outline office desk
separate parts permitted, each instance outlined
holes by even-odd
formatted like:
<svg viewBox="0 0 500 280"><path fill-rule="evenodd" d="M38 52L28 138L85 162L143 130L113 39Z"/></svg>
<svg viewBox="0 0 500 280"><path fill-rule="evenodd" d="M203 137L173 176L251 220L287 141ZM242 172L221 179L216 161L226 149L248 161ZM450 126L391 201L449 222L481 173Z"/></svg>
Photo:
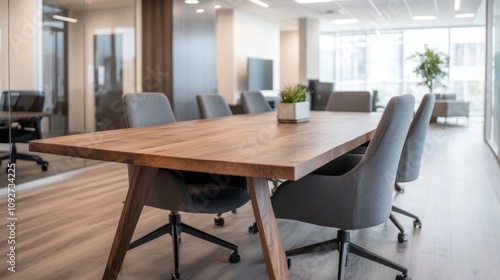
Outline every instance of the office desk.
<svg viewBox="0 0 500 280"><path fill-rule="evenodd" d="M0 111L0 121L8 121L15 122L21 120L31 119L34 118L35 129L38 135L38 138L41 138L41 118L43 117L50 116L50 113L38 112L14 111L9 112L7 111Z"/></svg>
<svg viewBox="0 0 500 280"><path fill-rule="evenodd" d="M152 182L158 168L165 168L233 175L246 176L255 218L259 231L259 236L268 272L270 279L289 279L286 257L283 249L270 199L266 178L275 178L291 180L298 180L331 160L370 140L379 121L381 114L334 112L316 112L312 111L309 122L298 124L281 124L276 121L276 112L180 122L171 124L74 135L38 140L30 142L30 151L42 152L98 160L132 164L136 166L129 188L111 250L103 279L115 279L119 272Z"/></svg>

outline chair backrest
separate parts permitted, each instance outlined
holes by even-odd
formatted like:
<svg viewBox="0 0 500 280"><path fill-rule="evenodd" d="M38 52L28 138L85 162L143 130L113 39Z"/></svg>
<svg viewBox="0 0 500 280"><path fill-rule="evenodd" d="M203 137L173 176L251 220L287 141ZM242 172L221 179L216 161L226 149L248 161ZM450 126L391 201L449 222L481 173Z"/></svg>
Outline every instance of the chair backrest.
<svg viewBox="0 0 500 280"><path fill-rule="evenodd" d="M370 92L366 91L335 91L330 95L325 111L337 111L360 112L372 112L372 96Z"/></svg>
<svg viewBox="0 0 500 280"><path fill-rule="evenodd" d="M407 133L412 119L415 101L413 95L403 95L391 98L383 114L368 148L359 164L345 175L355 177L357 181L356 186L353 190L353 209L355 209L353 215L347 215L346 219L352 219L345 222L352 229L368 227L377 225L386 221L390 214L392 206L392 194L399 161Z"/></svg>
<svg viewBox="0 0 500 280"><path fill-rule="evenodd" d="M241 100L243 108L244 113L251 114L268 112L273 110L263 95L260 91L245 91L241 93Z"/></svg>
<svg viewBox="0 0 500 280"><path fill-rule="evenodd" d="M204 119L220 117L229 116L233 115L230 108L222 96L218 94L201 94L196 96L197 103L199 111L200 118Z"/></svg>
<svg viewBox="0 0 500 280"><path fill-rule="evenodd" d="M3 111L14 111L37 112L43 112L44 103L45 99L45 93L42 91L3 91L0 103Z"/></svg>
<svg viewBox="0 0 500 280"><path fill-rule="evenodd" d="M435 96L432 94L425 94L411 123L405 142L399 163L396 182L408 182L417 179L419 174L424 148L426 136L431 116L435 102Z"/></svg>
<svg viewBox="0 0 500 280"><path fill-rule="evenodd" d="M156 93L151 92L147 93L131 93L124 95L123 99L125 115L128 128L129 127L138 127L156 125L176 122L176 120L167 97L162 93Z"/></svg>

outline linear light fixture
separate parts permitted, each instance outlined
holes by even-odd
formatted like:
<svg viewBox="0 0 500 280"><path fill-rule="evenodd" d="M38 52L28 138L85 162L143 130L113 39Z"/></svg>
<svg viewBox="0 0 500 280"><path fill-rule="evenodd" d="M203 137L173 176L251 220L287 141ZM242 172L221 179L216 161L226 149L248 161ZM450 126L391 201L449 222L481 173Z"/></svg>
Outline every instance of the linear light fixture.
<svg viewBox="0 0 500 280"><path fill-rule="evenodd" d="M188 4L197 4L200 2L197 0L185 0L185 3Z"/></svg>
<svg viewBox="0 0 500 280"><path fill-rule="evenodd" d="M455 18L473 18L475 15L475 13L471 13L467 14L455 14Z"/></svg>
<svg viewBox="0 0 500 280"><path fill-rule="evenodd" d="M52 17L55 19L68 22L73 23L79 22L77 21L79 20L72 18L66 17L58 15L53 15Z"/></svg>
<svg viewBox="0 0 500 280"><path fill-rule="evenodd" d="M294 1L300 4L309 4L320 3L333 2L333 0L296 0Z"/></svg>
<svg viewBox="0 0 500 280"><path fill-rule="evenodd" d="M216 9L221 9L222 7L222 5L218 4L217 4L213 7Z"/></svg>
<svg viewBox="0 0 500 280"><path fill-rule="evenodd" d="M352 24L360 22L356 19L340 19L338 20L332 20L332 23L337 24Z"/></svg>
<svg viewBox="0 0 500 280"><path fill-rule="evenodd" d="M454 5L454 9L455 11L459 11L460 9L460 4L461 0L455 0Z"/></svg>
<svg viewBox="0 0 500 280"><path fill-rule="evenodd" d="M197 9L196 12L199 13L204 13L204 9Z"/></svg>
<svg viewBox="0 0 500 280"><path fill-rule="evenodd" d="M268 4L263 2L259 0L249 0L252 2L258 5L263 7L268 8L269 6Z"/></svg>
<svg viewBox="0 0 500 280"><path fill-rule="evenodd" d="M421 21L428 20L437 20L437 17L435 16L413 16L413 20Z"/></svg>

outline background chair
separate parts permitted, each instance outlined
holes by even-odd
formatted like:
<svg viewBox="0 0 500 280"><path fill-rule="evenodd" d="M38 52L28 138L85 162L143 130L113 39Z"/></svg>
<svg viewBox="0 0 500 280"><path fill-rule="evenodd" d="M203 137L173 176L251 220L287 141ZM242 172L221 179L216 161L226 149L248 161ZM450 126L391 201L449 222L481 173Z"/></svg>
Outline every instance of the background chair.
<svg viewBox="0 0 500 280"><path fill-rule="evenodd" d="M232 114L230 108L223 97L218 94L201 94L196 96L200 117L202 119L206 119L220 117L231 116ZM218 213L214 219L214 224L218 226L223 226L225 222L224 218L222 216L222 212ZM230 210L234 213L236 213L236 208ZM246 185L243 186L246 188Z"/></svg>
<svg viewBox="0 0 500 280"><path fill-rule="evenodd" d="M405 142L399 163L395 184L395 189L404 193L404 188L398 184L413 181L418 178L424 149L426 136L430 120L433 110L435 102L435 96L432 94L425 94L411 123ZM421 220L415 215L393 205L392 211L414 218L414 227L421 228ZM397 226L400 231L398 235L398 241L401 243L407 241L404 229L394 216L391 214L390 220Z"/></svg>
<svg viewBox="0 0 500 280"><path fill-rule="evenodd" d="M321 250L339 250L338 279L344 279L347 253L352 253L392 268L402 272L396 279L407 279L407 268L373 253L351 242L349 230L362 229L375 226L385 222L391 214L393 183L396 178L397 169L405 138L411 121L414 104L414 98L410 94L392 98L384 112L373 138L361 161L352 169L341 175L321 174L321 170L316 174L310 174L295 182L285 182L279 187L271 198L276 218L290 219L323 226L339 228L337 238L305 247L287 251L288 256L314 252ZM348 160L350 155L343 158Z"/></svg>
<svg viewBox="0 0 500 280"><path fill-rule="evenodd" d="M129 250L137 247L167 233L172 236L175 271L172 275L172 279L180 279L179 266L179 243L180 233L184 232L199 238L233 250L229 258L230 263L237 263L240 259L237 246L221 239L182 223L179 212L202 213L213 213L225 212L239 207L245 204L249 199L248 191L240 185L246 185L246 179L242 177L219 175L194 172L186 172L167 169L159 169L148 197L146 205L170 211L169 223L161 227L149 234L135 241L129 245ZM137 127L171 123L176 121L167 98L163 93L140 93L124 95L125 114L128 127ZM218 195L214 196L212 192L208 195L204 195L204 189L207 184L218 187ZM132 178L133 166L129 165L129 178Z"/></svg>
<svg viewBox="0 0 500 280"><path fill-rule="evenodd" d="M372 112L372 95L367 91L336 91L331 94L328 100L325 110L328 111L339 111L362 112Z"/></svg>
<svg viewBox="0 0 500 280"><path fill-rule="evenodd" d="M213 118L227 116L231 116L232 113L228 105L222 96L218 94L201 94L196 96L197 103L199 111L200 117L202 119Z"/></svg>
<svg viewBox="0 0 500 280"><path fill-rule="evenodd" d="M372 97L370 92L364 91L337 91L330 94L325 110L328 111L358 112L372 112ZM351 151L350 153L360 154L364 153L369 142L367 142Z"/></svg>
<svg viewBox="0 0 500 280"><path fill-rule="evenodd" d="M241 100L243 108L244 113L251 114L268 112L273 111L273 110L263 95L260 91L245 91L241 93Z"/></svg>
<svg viewBox="0 0 500 280"><path fill-rule="evenodd" d="M35 161L39 165L41 165L42 171L47 171L49 163L38 156L27 154L17 152L17 143L27 143L31 140L42 139L41 124L42 117L33 117L27 119L17 120L12 123L4 122L2 128L0 128L0 143L11 143L11 153L0 158L0 161L10 159L10 163L15 163L19 160ZM3 111L43 112L44 102L45 95L43 91L3 91L0 103Z"/></svg>

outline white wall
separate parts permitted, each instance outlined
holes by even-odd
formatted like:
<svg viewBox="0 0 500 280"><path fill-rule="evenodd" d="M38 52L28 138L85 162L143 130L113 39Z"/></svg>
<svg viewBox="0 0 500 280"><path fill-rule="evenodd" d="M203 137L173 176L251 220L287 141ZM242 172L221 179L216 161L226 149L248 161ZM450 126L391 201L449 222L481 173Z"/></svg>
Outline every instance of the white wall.
<svg viewBox="0 0 500 280"><path fill-rule="evenodd" d="M282 31L281 34L280 58L281 62L280 68L281 70L280 84L280 88L286 85L291 85L300 84L299 71L299 59L300 55L299 50L299 31Z"/></svg>
<svg viewBox="0 0 500 280"><path fill-rule="evenodd" d="M237 103L240 98L240 92L247 90L246 76L247 78L247 58L251 57L267 59L272 59L274 64L273 71L274 80L273 82L275 91L279 90L280 84L280 32L278 24L238 10L233 10L232 15L227 13L218 13L217 18L217 47L224 46L225 52L221 54L218 49L218 68L217 72L218 82L217 86L219 93L223 95L228 103L232 104ZM229 50L232 44L232 55L230 50Z"/></svg>
<svg viewBox="0 0 500 280"><path fill-rule="evenodd" d="M9 29L10 47L9 51L10 55L10 88L18 90L28 89L42 89L41 52L41 1L35 0L17 0L13 1L9 1L9 8L6 10L9 14Z"/></svg>
<svg viewBox="0 0 500 280"><path fill-rule="evenodd" d="M8 8L8 0L0 0L0 92L8 89L8 81L9 77L8 64L8 21L9 17Z"/></svg>

